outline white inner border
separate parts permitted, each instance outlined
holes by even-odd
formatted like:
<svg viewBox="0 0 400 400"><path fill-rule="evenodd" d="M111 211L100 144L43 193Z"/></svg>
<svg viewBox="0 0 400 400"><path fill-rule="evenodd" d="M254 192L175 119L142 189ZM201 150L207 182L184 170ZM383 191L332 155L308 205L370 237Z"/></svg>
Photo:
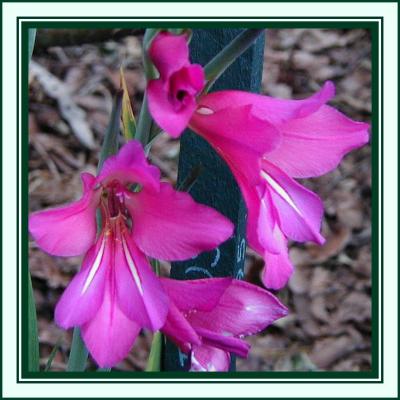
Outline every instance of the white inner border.
<svg viewBox="0 0 400 400"><path fill-rule="evenodd" d="M384 210L384 255L387 266L384 277L384 295L385 314L391 317L385 319L384 342L384 383L371 384L362 379L356 384L320 384L304 379L290 379L290 381L311 382L298 384L275 383L270 385L229 383L218 385L216 379L209 384L202 383L154 384L149 380L149 384L125 384L83 383L79 384L29 383L16 383L16 348L20 341L16 334L16 303L15 288L17 283L15 271L16 259L16 233L15 220L17 199L16 194L15 168L16 138L12 133L16 131L16 97L15 88L17 68L16 61L16 17L21 16L39 17L54 16L92 16L94 3L3 3L3 10L3 174L3 218L3 361L3 397L57 397L64 396L113 397L117 394L122 397L145 397L158 396L163 397L196 396L253 397L323 397L327 394L337 397L397 397L397 197L397 92L397 3L345 3L336 4L328 3L190 3L96 3L95 8L98 19L121 15L144 16L154 15L154 9L161 16L204 16L243 17L243 22L250 21L243 16L268 16L272 17L291 16L307 21L303 16L347 16L368 17L372 20L377 16L384 16L384 99L385 109L378 111L385 121L384 165L385 177ZM270 381L274 379L245 379L242 381ZM341 381L336 379L331 382Z"/></svg>

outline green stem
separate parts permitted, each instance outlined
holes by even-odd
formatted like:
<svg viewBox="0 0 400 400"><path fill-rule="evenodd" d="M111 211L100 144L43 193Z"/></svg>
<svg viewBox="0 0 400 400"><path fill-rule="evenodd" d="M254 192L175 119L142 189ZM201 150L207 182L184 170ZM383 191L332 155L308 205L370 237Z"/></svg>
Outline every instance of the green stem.
<svg viewBox="0 0 400 400"><path fill-rule="evenodd" d="M154 333L151 345L151 348L148 360L147 362L146 371L160 371L161 369L162 350L163 346L163 334L158 331ZM152 258L151 265L155 274L160 277L160 264L158 260Z"/></svg>
<svg viewBox="0 0 400 400"><path fill-rule="evenodd" d="M264 29L248 29L241 33L234 39L204 67L204 69L207 81L207 85L203 91L208 92L214 83L221 75L241 54L247 50L258 37L260 35L266 30Z"/></svg>
<svg viewBox="0 0 400 400"><path fill-rule="evenodd" d="M148 107L147 95L145 93L138 121L135 139L139 140L145 147L149 141L153 123ZM143 41L143 62L144 70L147 82L157 77L157 72L149 57L148 52L149 47L152 39L156 36L160 29L146 29Z"/></svg>
<svg viewBox="0 0 400 400"><path fill-rule="evenodd" d="M154 333L152 342L151 347L151 349L146 369L147 372L156 372L161 370L161 358L162 352L163 336L161 332L158 331Z"/></svg>
<svg viewBox="0 0 400 400"><path fill-rule="evenodd" d="M143 63L145 75L147 80L154 79L157 75L157 71L151 61L148 52L151 42L156 35L157 35L160 30L161 29L146 29L143 40Z"/></svg>

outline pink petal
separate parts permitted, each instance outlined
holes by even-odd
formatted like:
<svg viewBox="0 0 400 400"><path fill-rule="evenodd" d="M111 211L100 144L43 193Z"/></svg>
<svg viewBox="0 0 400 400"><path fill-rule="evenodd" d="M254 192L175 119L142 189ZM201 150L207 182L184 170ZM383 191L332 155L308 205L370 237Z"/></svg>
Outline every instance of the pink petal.
<svg viewBox="0 0 400 400"><path fill-rule="evenodd" d="M223 350L210 346L204 345L199 346L194 346L193 350L191 354L191 366L190 371L201 372L209 371L210 372L225 372L229 371L230 363L230 354Z"/></svg>
<svg viewBox="0 0 400 400"><path fill-rule="evenodd" d="M317 195L296 182L272 164L263 159L262 166L263 170L262 175L267 183L271 196L271 200L279 216L279 224L282 231L287 237L297 241L302 242L310 240L322 245L325 240L319 233L323 214L323 204Z"/></svg>
<svg viewBox="0 0 400 400"><path fill-rule="evenodd" d="M139 141L133 140L129 140L119 151L116 155L107 158L96 180L99 183L106 184L114 180L118 180L122 185L132 183L138 183L146 187L156 190L158 190L159 184L160 173L158 169L148 163L143 149Z"/></svg>
<svg viewBox="0 0 400 400"><path fill-rule="evenodd" d="M177 308L173 302L170 303L169 312L165 323L161 330L166 336L180 347L181 350L187 353L192 349L192 345L201 345L201 339L185 317L183 313Z"/></svg>
<svg viewBox="0 0 400 400"><path fill-rule="evenodd" d="M233 337L228 335L219 334L207 329L196 327L196 331L201 337L204 344L209 346L216 347L228 352L233 353L241 357L246 358L250 349L250 345L246 342L238 338Z"/></svg>
<svg viewBox="0 0 400 400"><path fill-rule="evenodd" d="M37 212L31 214L29 218L29 230L39 247L50 254L61 256L74 256L82 254L86 252L94 242L96 234L96 225L95 214L100 195L100 191L95 191L94 188L96 182L94 177L87 173L82 173L81 177L83 184L83 194L81 199L69 205Z"/></svg>
<svg viewBox="0 0 400 400"><path fill-rule="evenodd" d="M178 308L182 312L205 311L210 311L217 305L221 297L230 284L231 284L232 278L223 278L201 279L184 281L171 279L161 278L162 284L168 295L172 301Z"/></svg>
<svg viewBox="0 0 400 400"><path fill-rule="evenodd" d="M249 246L262 255L266 249L273 253L279 253L279 249L273 239L272 241L274 227L277 220L277 215L272 202L271 196L265 184L264 185L252 186L248 185L246 181L239 181L239 185L241 189L247 208L248 213L247 222L246 234Z"/></svg>
<svg viewBox="0 0 400 400"><path fill-rule="evenodd" d="M124 359L128 354L133 345L136 338L140 331L140 326L125 316L119 307L111 288L112 284L110 278L106 287L103 302L97 313L92 319L82 326L82 334L84 342L90 353L98 365L103 368L114 366ZM109 271L110 275L113 272Z"/></svg>
<svg viewBox="0 0 400 400"><path fill-rule="evenodd" d="M184 35L174 35L168 32L160 32L152 41L149 50L149 56L159 72L162 79L166 79L173 73L189 63L189 50L186 38Z"/></svg>
<svg viewBox="0 0 400 400"><path fill-rule="evenodd" d="M272 149L272 152L267 154L268 159L279 167L291 177L309 177L321 175L335 168L346 153L368 142L368 124L353 121L331 107L323 105L335 95L334 83L327 81L319 92L306 99L300 100L292 100L280 99L239 91L220 91L203 96L199 102L199 108L203 107L212 111L217 114L222 111L227 114L226 110L244 107L251 105L253 115L257 118L272 123L282 136L282 143ZM294 154L303 154L294 158Z"/></svg>
<svg viewBox="0 0 400 400"><path fill-rule="evenodd" d="M136 246L130 238L128 234L123 234L118 237L119 241L116 246L115 255L115 270L116 292L119 307L129 318L140 325L153 331L158 330L165 322L168 311L168 298L159 280L152 270L145 256Z"/></svg>
<svg viewBox="0 0 400 400"><path fill-rule="evenodd" d="M171 77L170 82L170 89L177 97L177 91L182 90L193 96L197 95L203 88L205 84L205 76L204 71L201 65L196 64L192 64L182 68L174 73Z"/></svg>
<svg viewBox="0 0 400 400"><path fill-rule="evenodd" d="M237 336L250 335L258 332L265 328L276 320L286 315L287 311L286 307L282 305L278 299L269 292L249 283L243 281L233 280L232 283L224 293L219 303L212 311L208 312L199 311L188 316L188 320L197 331L202 328L221 334Z"/></svg>
<svg viewBox="0 0 400 400"><path fill-rule="evenodd" d="M254 112L254 107L251 105L238 106L234 102L230 107L216 110L214 110L209 104L208 98L214 94L203 96L200 100L200 105L190 121L190 126L194 131L207 140L227 163L237 179L246 180L250 186L259 182L259 162L264 153L272 151L280 142L280 133L268 121L260 119Z"/></svg>
<svg viewBox="0 0 400 400"><path fill-rule="evenodd" d="M156 259L169 260L184 260L197 255L202 252L212 250L230 237L233 231L233 224L226 218L211 208L197 203L187 193L175 191L169 183L161 183L160 190L157 194L144 190L131 196L125 201L133 219L132 238L144 253Z"/></svg>
<svg viewBox="0 0 400 400"><path fill-rule="evenodd" d="M64 292L55 309L55 320L58 325L65 329L75 326L79 326L91 319L95 315L103 300L106 275L110 265L111 249L109 239L102 235L97 242L89 251L85 257L80 271L73 279Z"/></svg>
<svg viewBox="0 0 400 400"><path fill-rule="evenodd" d="M282 144L266 156L268 160L276 165L290 176L300 178L319 176L333 170L347 153L367 143L369 139L368 131L369 125L365 123L353 121L332 107L322 106L315 112L304 118L290 120L283 124L279 128L282 133Z"/></svg>
<svg viewBox="0 0 400 400"><path fill-rule="evenodd" d="M306 99L300 100L291 100L275 98L243 91L219 91L203 96L200 100L200 105L208 108L216 112L226 109L238 108L248 105L252 105L252 111L253 115L260 119L268 121L274 125L283 123L294 118L302 118L313 113L334 96L335 90L333 83L328 81L324 85L319 92Z"/></svg>
<svg viewBox="0 0 400 400"><path fill-rule="evenodd" d="M148 84L147 88L148 104L151 115L159 126L171 136L175 138L179 137L187 126L192 115L196 108L196 102L194 96L187 99L184 107L177 109L169 97L169 94L167 86L160 78L156 80L151 80Z"/></svg>
<svg viewBox="0 0 400 400"><path fill-rule="evenodd" d="M280 245L280 252L276 254L266 251L265 251L263 255L265 262L265 264L262 275L262 281L267 288L278 290L282 289L287 283L293 272L293 266L290 260L288 252L287 240L277 226L274 231L274 242Z"/></svg>

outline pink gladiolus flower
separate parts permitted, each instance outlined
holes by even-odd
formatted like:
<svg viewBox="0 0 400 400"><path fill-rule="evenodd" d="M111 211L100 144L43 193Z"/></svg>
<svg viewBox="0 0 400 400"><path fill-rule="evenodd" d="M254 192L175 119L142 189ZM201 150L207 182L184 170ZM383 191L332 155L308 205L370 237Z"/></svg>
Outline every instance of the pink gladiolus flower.
<svg viewBox="0 0 400 400"><path fill-rule="evenodd" d="M353 121L325 103L334 96L334 85L328 81L319 92L305 100L283 100L255 94L237 91L222 91L202 96L197 109L190 122L190 127L211 144L230 167L240 187L248 209L247 236L250 246L265 258L266 266L263 275L263 281L268 288L281 289L292 274L293 268L288 256L287 238L300 242L309 241L321 244L325 241L319 232L323 213L323 205L319 197L292 179L319 176L336 168L346 153L368 142L368 124Z"/></svg>
<svg viewBox="0 0 400 400"><path fill-rule="evenodd" d="M230 167L239 185L248 209L247 238L250 246L263 256L267 266L263 274L263 281L267 287L278 289L284 286L292 273L293 267L289 259L287 245L287 238L300 242L311 241L321 244L325 241L319 232L323 213L323 204L316 195L292 179L319 176L336 168L344 155L368 142L368 124L353 121L325 103L334 96L334 85L327 81L319 92L304 100L284 100L241 91L221 91L201 96L198 100L198 107L189 120L188 126L209 142ZM168 133L175 137L182 133L186 125L177 122L172 118L166 122L165 116L160 110L162 103L153 95L149 100L150 110L155 121ZM169 52L169 44L164 36L160 35L150 55L157 67L161 64L164 71L173 68L174 62ZM189 65L187 43L183 37L175 36L174 40L179 44L180 64Z"/></svg>
<svg viewBox="0 0 400 400"><path fill-rule="evenodd" d="M191 354L191 371L228 371L230 363L230 351L242 357L246 357L251 346L241 338L259 332L278 319L287 315L287 309L269 292L249 283L228 278L214 278L208 279L181 281L169 279L160 279L170 299L170 307L166 322L161 331L177 344L183 352Z"/></svg>
<svg viewBox="0 0 400 400"><path fill-rule="evenodd" d="M196 203L187 193L177 192L168 183L160 183L159 169L147 163L143 150L139 142L130 141L114 156L107 159L97 178L87 173L82 174L83 194L81 199L72 204L31 214L29 220L29 231L42 249L52 255L69 256L86 253L80 272L75 276L57 304L55 318L57 324L65 329L80 325L85 344L95 360L102 367L111 367L123 359L129 351L142 326L156 331L164 324L168 311L168 298L159 280L152 271L146 256L167 260L183 260L215 247L231 236L233 229L232 223L213 209ZM102 227L96 240L96 209L101 209ZM138 183L142 188L138 191L130 191L130 185Z"/></svg>
<svg viewBox="0 0 400 400"><path fill-rule="evenodd" d="M172 137L178 137L186 127L192 115L196 108L196 103L195 96L203 89L205 82L204 73L201 65L190 64L189 59L189 51L186 39L183 35L173 35L167 32L160 32L153 40L149 50L149 54L160 75L158 79L151 80L148 85L147 92L149 108L152 115L157 115L157 122L160 127L169 133Z"/></svg>

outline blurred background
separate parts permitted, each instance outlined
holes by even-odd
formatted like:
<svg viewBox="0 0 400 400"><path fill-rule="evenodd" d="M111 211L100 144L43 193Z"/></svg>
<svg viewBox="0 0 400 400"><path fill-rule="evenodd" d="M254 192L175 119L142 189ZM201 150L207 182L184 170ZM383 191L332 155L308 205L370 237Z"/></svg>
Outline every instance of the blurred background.
<svg viewBox="0 0 400 400"><path fill-rule="evenodd" d="M247 360L237 358L237 371L303 371L307 370L358 371L371 369L371 248L371 160L369 145L346 156L338 169L320 178L301 182L322 197L325 207L323 233L327 240L325 246L291 245L290 254L296 270L287 288L277 294L289 307L290 315L258 335L247 339L253 347ZM29 74L29 155L29 197L30 211L56 206L79 198L81 191L80 171L95 173L99 151L110 114L113 95L120 86L119 69L123 67L135 114L140 110L145 84L141 62L142 30L39 30ZM371 113L371 44L368 30L272 29L267 32L261 93L284 98L302 98L313 93L328 79L336 83L337 95L331 104L353 119L369 122ZM50 370L65 370L72 334L56 327L53 321L54 308L61 294L81 265L81 257L60 258L47 256L30 240L30 266L38 315L41 364L43 368L54 346L59 348ZM150 160L161 169L164 178L172 183L176 181L179 141L160 135L151 149ZM151 341L151 333L143 332L128 357L114 369L121 370L141 370L145 368ZM259 285L263 261L249 249L246 260L246 279ZM169 264L162 264L164 273L168 274Z"/></svg>

